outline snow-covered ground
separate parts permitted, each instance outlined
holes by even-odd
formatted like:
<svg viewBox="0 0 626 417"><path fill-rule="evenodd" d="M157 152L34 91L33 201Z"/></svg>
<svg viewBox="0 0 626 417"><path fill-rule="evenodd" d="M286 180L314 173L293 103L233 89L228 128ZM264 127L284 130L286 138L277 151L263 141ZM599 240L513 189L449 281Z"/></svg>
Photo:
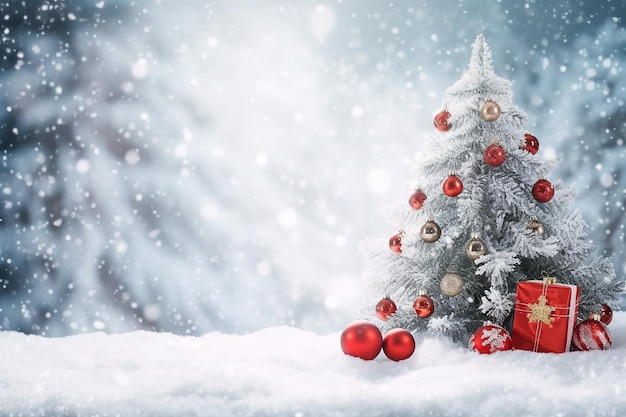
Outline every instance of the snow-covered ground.
<svg viewBox="0 0 626 417"><path fill-rule="evenodd" d="M415 354L406 361L392 362L381 353L374 361L368 362L342 354L339 344L340 332L322 335L289 327L273 327L245 335L211 333L198 337L149 332L114 334L95 333L57 338L48 338L11 332L0 333L0 416L295 416L448 416L622 416L626 410L626 313L618 312L609 327L613 336L612 350L558 354L543 354L521 351L501 352L490 355L481 355L442 339L418 336Z"/></svg>

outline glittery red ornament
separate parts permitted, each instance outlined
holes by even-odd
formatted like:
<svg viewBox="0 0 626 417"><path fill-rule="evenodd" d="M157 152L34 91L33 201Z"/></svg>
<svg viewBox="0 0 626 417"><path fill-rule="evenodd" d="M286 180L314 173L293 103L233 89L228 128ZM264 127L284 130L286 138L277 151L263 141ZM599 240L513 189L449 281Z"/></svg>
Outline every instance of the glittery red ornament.
<svg viewBox="0 0 626 417"><path fill-rule="evenodd" d="M402 232L399 232L391 237L389 240L389 244L390 250L394 253L402 253L402 242L401 244L402 236Z"/></svg>
<svg viewBox="0 0 626 417"><path fill-rule="evenodd" d="M532 194L536 201L543 203L550 201L553 197L555 192L553 186L548 180L544 179L539 179L534 185L532 189Z"/></svg>
<svg viewBox="0 0 626 417"><path fill-rule="evenodd" d="M506 158L506 152L502 146L498 142L494 142L487 147L484 152L484 160L486 164L493 167L497 167L501 165L505 162Z"/></svg>
<svg viewBox="0 0 626 417"><path fill-rule="evenodd" d="M599 320L603 323L608 326L611 323L613 314L612 309L606 304L602 304L600 310L601 310L599 314ZM594 319L595 314L592 313L589 317L590 319Z"/></svg>
<svg viewBox="0 0 626 417"><path fill-rule="evenodd" d="M455 197L459 195L463 190L463 184L461 180L454 174L450 174L443 183L442 187L443 191L447 196L451 197Z"/></svg>
<svg viewBox="0 0 626 417"><path fill-rule="evenodd" d="M374 325L366 321L354 321L342 332L341 339L341 346L342 350L345 354L360 358L364 360L372 360L378 355L382 347L382 336L379 329Z"/></svg>
<svg viewBox="0 0 626 417"><path fill-rule="evenodd" d="M387 321L389 317L397 311L397 307L394 301L387 296L383 297L377 304L375 309L377 317L381 320Z"/></svg>
<svg viewBox="0 0 626 417"><path fill-rule="evenodd" d="M481 354L490 354L499 351L512 350L512 342L511 337L507 331L502 327L494 324L488 323L476 330L470 339L469 344L469 349L478 352Z"/></svg>
<svg viewBox="0 0 626 417"><path fill-rule="evenodd" d="M417 210L421 209L427 197L425 193L418 189L410 196L409 200L409 204L413 209Z"/></svg>
<svg viewBox="0 0 626 417"><path fill-rule="evenodd" d="M444 132L449 130L451 126L448 122L448 120L451 115L446 111L442 111L437 114L434 118L434 125L437 130Z"/></svg>
<svg viewBox="0 0 626 417"><path fill-rule="evenodd" d="M388 332L383 339L383 343L382 348L386 356L390 359L396 361L400 361L408 358L415 352L415 340L411 333L404 329L397 328L399 329L393 329Z"/></svg>
<svg viewBox="0 0 626 417"><path fill-rule="evenodd" d="M525 144L526 145L521 148L534 155L537 153L539 148L539 142L537 138L529 133L525 133Z"/></svg>
<svg viewBox="0 0 626 417"><path fill-rule="evenodd" d="M585 320L574 327L572 339L572 343L577 350L585 351L594 350L606 350L610 348L612 343L610 333L606 325L601 322L598 316L598 319Z"/></svg>
<svg viewBox="0 0 626 417"><path fill-rule="evenodd" d="M434 311L434 303L432 299L426 295L419 295L415 300L413 304L413 308L417 316L421 318L426 318L432 315Z"/></svg>

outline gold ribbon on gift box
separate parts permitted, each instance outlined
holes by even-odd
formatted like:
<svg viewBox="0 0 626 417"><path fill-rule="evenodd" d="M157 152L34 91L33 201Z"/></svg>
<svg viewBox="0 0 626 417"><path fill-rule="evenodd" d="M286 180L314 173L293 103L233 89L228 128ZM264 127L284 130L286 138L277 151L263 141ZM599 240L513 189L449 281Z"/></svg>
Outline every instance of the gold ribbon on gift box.
<svg viewBox="0 0 626 417"><path fill-rule="evenodd" d="M554 314L556 308L549 305L548 303L547 294L548 286L551 285L556 284L557 279L548 275L547 273L543 273L543 283L542 292L538 299L537 303L532 304L530 303L526 305L530 311L526 316L527 316L529 323L538 323L534 339L533 351L537 351L541 337L542 329L544 324L551 328L552 326L552 322L556 320L557 317L567 317L567 315Z"/></svg>
<svg viewBox="0 0 626 417"><path fill-rule="evenodd" d="M555 308L547 304L547 292L548 286L556 283L556 277L544 277L543 283L542 294L538 298L538 302L535 304L529 304L527 305L531 312L526 315L530 323L540 322L552 327L552 322L556 319L551 316L555 309ZM540 327L538 330L540 334Z"/></svg>

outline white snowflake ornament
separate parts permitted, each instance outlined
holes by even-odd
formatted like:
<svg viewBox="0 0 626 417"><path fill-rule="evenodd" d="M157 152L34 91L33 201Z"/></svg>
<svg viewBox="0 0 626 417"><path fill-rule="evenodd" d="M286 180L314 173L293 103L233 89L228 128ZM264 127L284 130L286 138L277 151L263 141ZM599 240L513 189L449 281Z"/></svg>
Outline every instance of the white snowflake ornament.
<svg viewBox="0 0 626 417"><path fill-rule="evenodd" d="M469 349L482 354L490 354L499 351L511 350L512 348L511 338L507 330L500 326L491 323L487 323L477 330L470 339L469 344Z"/></svg>

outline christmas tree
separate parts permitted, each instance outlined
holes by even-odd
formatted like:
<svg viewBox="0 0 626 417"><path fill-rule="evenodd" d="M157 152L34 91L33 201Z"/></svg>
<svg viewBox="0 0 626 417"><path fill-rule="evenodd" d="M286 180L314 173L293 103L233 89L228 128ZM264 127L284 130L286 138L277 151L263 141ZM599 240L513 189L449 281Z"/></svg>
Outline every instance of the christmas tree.
<svg viewBox="0 0 626 417"><path fill-rule="evenodd" d="M386 330L401 327L412 332L430 332L442 334L456 341L467 341L470 335L487 321L508 327L513 308L517 283L548 275L563 283L580 287L579 317L584 318L616 300L624 287L624 279L617 277L609 260L595 254L595 247L586 238L586 226L575 206L575 192L549 176L557 161L541 156L538 140L524 129L528 117L512 103L512 85L493 71L491 52L484 38L480 34L473 45L469 68L457 82L446 91L440 111L435 117L434 137L423 161L418 164L410 198L391 210L389 217L399 231L387 242L371 239L362 245L367 267L367 277L380 300L369 304L364 315Z"/></svg>

